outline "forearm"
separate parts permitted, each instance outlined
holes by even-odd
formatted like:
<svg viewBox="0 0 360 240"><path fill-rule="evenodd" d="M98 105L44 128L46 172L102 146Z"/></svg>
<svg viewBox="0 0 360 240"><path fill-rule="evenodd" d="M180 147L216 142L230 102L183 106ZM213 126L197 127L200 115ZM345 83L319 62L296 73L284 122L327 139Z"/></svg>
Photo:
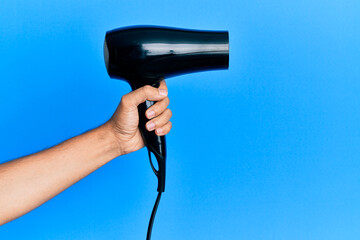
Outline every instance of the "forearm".
<svg viewBox="0 0 360 240"><path fill-rule="evenodd" d="M106 124L78 136L68 140L56 146L32 155L17 159L0 165L0 225L12 220L32 210L50 199L89 174L113 159L120 155L120 148L109 126Z"/></svg>

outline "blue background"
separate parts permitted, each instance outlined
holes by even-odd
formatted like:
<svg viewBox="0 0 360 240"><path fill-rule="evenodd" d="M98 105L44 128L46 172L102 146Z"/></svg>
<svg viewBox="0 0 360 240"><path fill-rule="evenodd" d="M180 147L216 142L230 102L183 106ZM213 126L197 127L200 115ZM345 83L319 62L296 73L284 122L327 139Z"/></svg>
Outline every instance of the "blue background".
<svg viewBox="0 0 360 240"><path fill-rule="evenodd" d="M162 25L197 29L228 30L230 34L230 67L228 71L215 71L185 75L167 80L173 115L173 128L168 137L168 170L166 191L161 201L153 229L153 239L360 239L360 2L355 0L305 1L272 0L266 1L186 1L139 1L56 1L34 0L30 1L4 0L0 2L0 161L3 162L47 148L104 123L113 113L122 95L131 90L125 82L110 79L106 73L103 57L103 39L106 31L121 26L144 24ZM148 221L156 195L156 179L149 165L146 149L116 159L25 216L0 227L0 239L145 239Z"/></svg>

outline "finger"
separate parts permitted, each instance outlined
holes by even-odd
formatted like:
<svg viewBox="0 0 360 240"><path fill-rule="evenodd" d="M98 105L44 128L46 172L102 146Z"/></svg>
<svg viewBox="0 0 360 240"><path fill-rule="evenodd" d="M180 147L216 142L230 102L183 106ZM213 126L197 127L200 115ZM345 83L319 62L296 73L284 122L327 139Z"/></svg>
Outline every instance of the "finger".
<svg viewBox="0 0 360 240"><path fill-rule="evenodd" d="M161 128L157 128L155 131L156 135L161 136L165 135L169 133L172 127L172 122L168 121L170 122L168 122L163 126Z"/></svg>
<svg viewBox="0 0 360 240"><path fill-rule="evenodd" d="M163 78L160 82L159 88L162 89L166 90L167 92L168 90L167 85L164 79Z"/></svg>
<svg viewBox="0 0 360 240"><path fill-rule="evenodd" d="M147 122L146 127L148 131L151 131L155 129L163 127L166 123L167 124L172 116L172 113L170 109L166 109L162 114L155 118Z"/></svg>
<svg viewBox="0 0 360 240"><path fill-rule="evenodd" d="M149 108L146 112L146 117L149 119L151 119L158 116L165 111L165 110L168 106L170 101L168 96L162 100L157 102Z"/></svg>
<svg viewBox="0 0 360 240"><path fill-rule="evenodd" d="M167 89L161 88L156 88L149 85L146 85L131 92L123 96L121 101L123 105L129 108L136 108L138 105L146 100L155 101L159 101L163 99L167 96Z"/></svg>

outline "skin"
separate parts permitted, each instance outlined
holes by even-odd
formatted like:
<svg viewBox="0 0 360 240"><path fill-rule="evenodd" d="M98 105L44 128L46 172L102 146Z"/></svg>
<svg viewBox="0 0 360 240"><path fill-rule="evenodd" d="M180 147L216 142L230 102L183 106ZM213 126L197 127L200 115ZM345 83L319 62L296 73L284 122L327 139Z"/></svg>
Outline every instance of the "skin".
<svg viewBox="0 0 360 240"><path fill-rule="evenodd" d="M146 115L149 120L146 127L150 131L154 131L159 136L168 134L172 126L170 119L172 115L171 110L167 108L170 100L167 96L167 87L164 79L158 88L147 86L138 89L123 96L113 116L104 124L92 130L63 142L53 147L37 153L7 162L0 165L0 226L29 212L47 201L118 156L137 151L145 146L138 127L138 113L137 106L146 100L159 101L146 111ZM151 123L155 125L151 128Z"/></svg>

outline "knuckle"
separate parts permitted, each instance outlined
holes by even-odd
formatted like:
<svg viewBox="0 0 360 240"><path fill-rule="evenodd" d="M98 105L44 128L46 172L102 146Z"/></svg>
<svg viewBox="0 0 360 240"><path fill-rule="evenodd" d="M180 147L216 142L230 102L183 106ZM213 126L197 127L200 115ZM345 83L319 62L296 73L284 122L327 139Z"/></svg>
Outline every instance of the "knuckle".
<svg viewBox="0 0 360 240"><path fill-rule="evenodd" d="M145 85L143 88L143 90L145 94L145 95L149 95L151 93L152 87L149 85Z"/></svg>
<svg viewBox="0 0 360 240"><path fill-rule="evenodd" d="M152 109L155 113L156 115L160 115L164 110L164 108L160 102L157 104L153 105L153 109Z"/></svg>
<svg viewBox="0 0 360 240"><path fill-rule="evenodd" d="M148 95L147 94L146 86L145 86L141 88L141 94L144 96Z"/></svg>
<svg viewBox="0 0 360 240"><path fill-rule="evenodd" d="M168 117L171 118L172 116L172 111L171 110L167 108L166 111Z"/></svg>
<svg viewBox="0 0 360 240"><path fill-rule="evenodd" d="M121 104L125 106L127 106L129 102L129 95L127 94L125 95L123 95L121 99Z"/></svg>

